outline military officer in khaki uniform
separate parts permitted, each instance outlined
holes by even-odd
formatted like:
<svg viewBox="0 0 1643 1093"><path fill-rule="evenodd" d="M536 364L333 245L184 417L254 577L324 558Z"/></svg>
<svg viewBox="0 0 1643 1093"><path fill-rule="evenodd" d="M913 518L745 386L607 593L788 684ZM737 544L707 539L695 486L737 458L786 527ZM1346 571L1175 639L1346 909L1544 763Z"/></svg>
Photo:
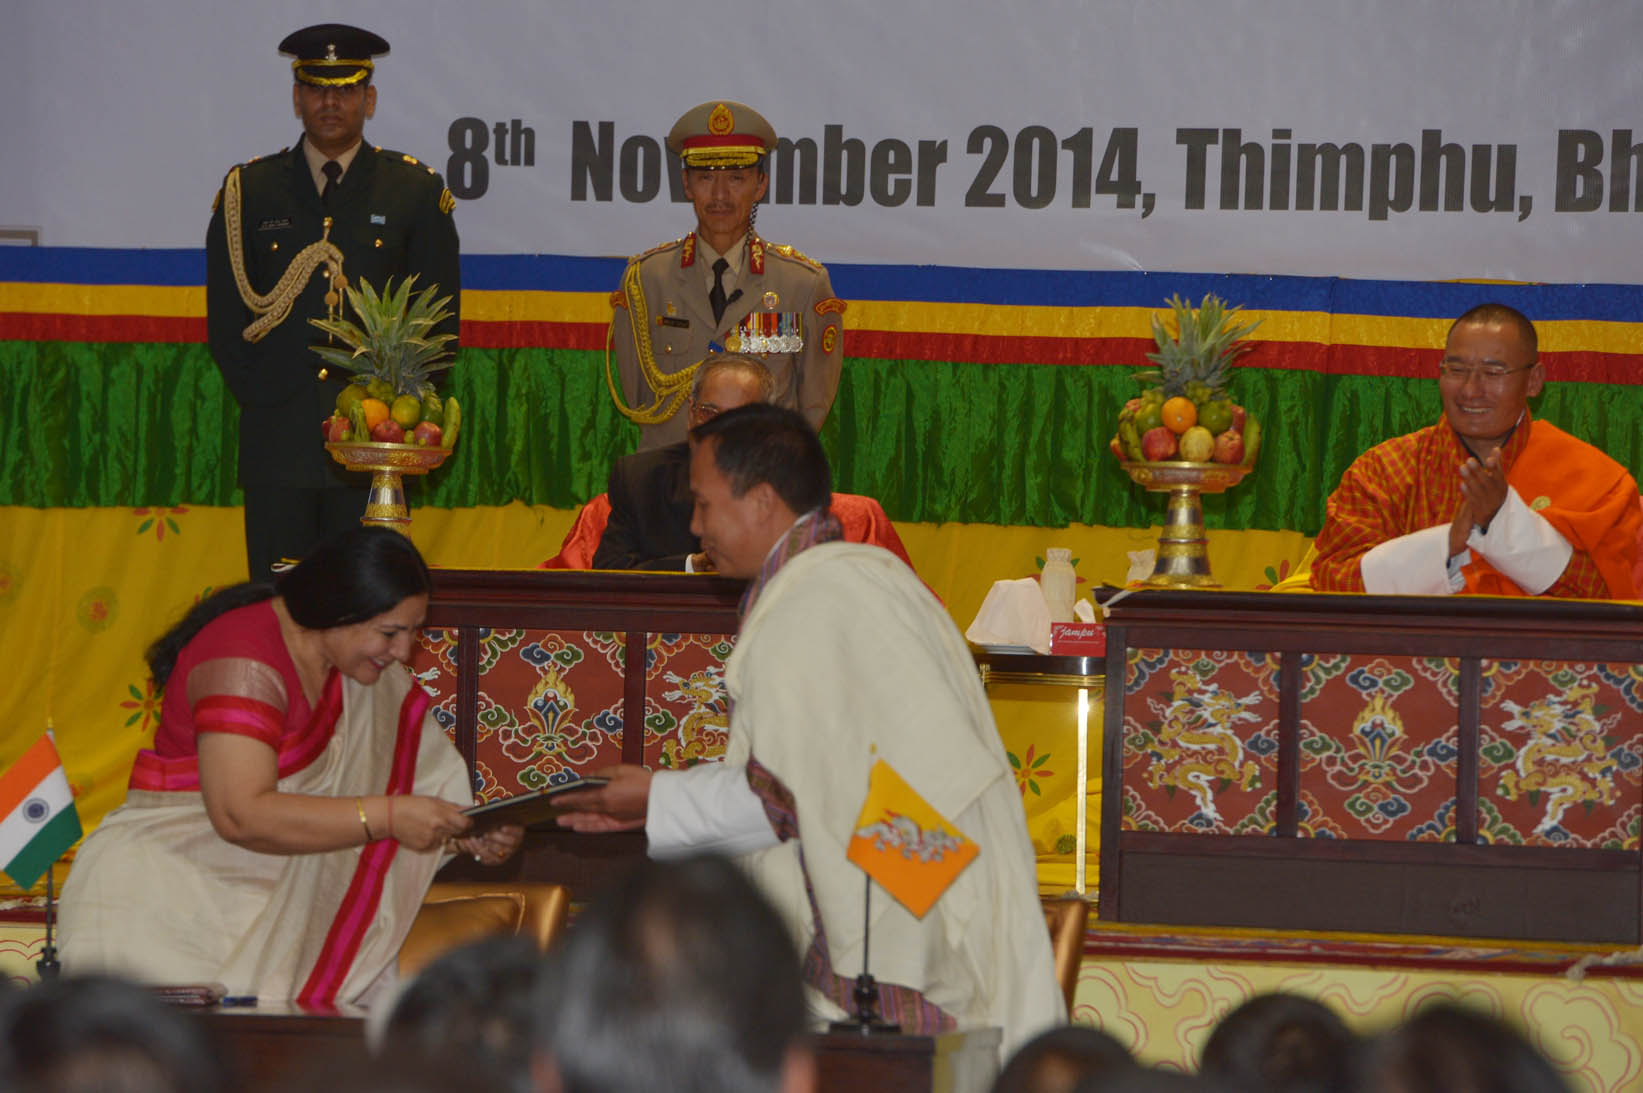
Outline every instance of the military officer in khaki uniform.
<svg viewBox="0 0 1643 1093"><path fill-rule="evenodd" d="M769 123L752 108L732 101L712 101L685 112L669 133L668 145L682 160L684 187L698 218L695 232L632 258L613 300L611 339L620 375L620 391L610 382L620 410L641 426L640 450L683 441L689 424L684 412L696 364L711 353L723 352L756 357L776 378L776 402L799 410L819 430L834 400L841 372L843 301L834 296L826 268L790 247L770 243L753 232L755 207L768 187L767 158L778 139Z"/></svg>
<svg viewBox="0 0 1643 1093"><path fill-rule="evenodd" d="M232 168L218 194L207 236L207 314L210 351L240 410L238 479L243 491L248 566L253 579L266 579L271 564L284 557L299 558L320 541L358 523L366 504L368 476L344 471L324 449L319 429L347 378L333 370L322 379L323 360L309 348L327 337L307 322L341 303L331 280L337 270L350 286L366 280L380 292L386 279L416 274L418 288L437 284L454 314L459 302L458 238L451 216L454 201L437 173L408 156L364 143L362 128L377 104L373 58L389 51L388 43L369 31L334 23L299 29L280 43L280 52L293 56L292 104L304 133L292 148ZM440 332L457 332L454 316Z"/></svg>

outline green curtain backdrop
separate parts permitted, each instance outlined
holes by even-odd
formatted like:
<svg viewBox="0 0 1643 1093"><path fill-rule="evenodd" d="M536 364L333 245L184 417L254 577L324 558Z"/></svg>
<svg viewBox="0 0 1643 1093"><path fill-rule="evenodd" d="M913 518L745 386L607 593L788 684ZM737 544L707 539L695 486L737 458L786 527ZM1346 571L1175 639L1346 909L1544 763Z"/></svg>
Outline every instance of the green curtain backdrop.
<svg viewBox="0 0 1643 1093"><path fill-rule="evenodd" d="M1072 523L1145 527L1161 520L1163 501L1130 484L1107 449L1119 409L1140 388L1128 366L1018 365L850 358L823 438L841 491L873 495L894 520L1056 526ZM0 341L0 409L7 427L0 453L0 505L52 506L235 505L236 413L204 345ZM637 432L610 403L601 352L531 349L464 349L446 384L464 405L464 428L455 457L426 479L407 482L412 503L451 507L522 502L568 508L603 490L609 464L636 444ZM1235 373L1234 395L1263 422L1263 449L1255 472L1227 494L1203 499L1210 527L1319 530L1326 499L1350 459L1380 440L1430 423L1440 414L1436 381L1244 368ZM1548 387L1535 412L1603 448L1628 467L1643 466L1643 439L1634 428L1643 395L1635 386L1568 383ZM291 443L320 443L316 430Z"/></svg>

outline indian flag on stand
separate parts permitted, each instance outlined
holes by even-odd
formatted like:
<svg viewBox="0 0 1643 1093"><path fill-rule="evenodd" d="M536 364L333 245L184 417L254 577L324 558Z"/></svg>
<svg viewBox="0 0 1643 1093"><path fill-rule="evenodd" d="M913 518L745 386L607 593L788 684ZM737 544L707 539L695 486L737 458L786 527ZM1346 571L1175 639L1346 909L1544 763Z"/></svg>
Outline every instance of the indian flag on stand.
<svg viewBox="0 0 1643 1093"><path fill-rule="evenodd" d="M884 759L878 759L870 772L868 794L847 848L847 858L858 865L917 917L922 917L957 876L979 853L980 848L923 799Z"/></svg>
<svg viewBox="0 0 1643 1093"><path fill-rule="evenodd" d="M73 797L51 733L47 731L0 779L0 860L0 868L21 888L30 889L54 862L82 836L82 828Z"/></svg>

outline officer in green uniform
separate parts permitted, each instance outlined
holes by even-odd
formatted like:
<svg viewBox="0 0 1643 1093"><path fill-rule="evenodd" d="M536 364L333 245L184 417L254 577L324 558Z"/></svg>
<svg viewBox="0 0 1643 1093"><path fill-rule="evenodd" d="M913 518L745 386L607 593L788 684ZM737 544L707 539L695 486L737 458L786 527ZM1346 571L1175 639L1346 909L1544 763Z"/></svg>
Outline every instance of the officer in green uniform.
<svg viewBox="0 0 1643 1093"><path fill-rule="evenodd" d="M373 58L389 52L388 42L366 30L338 24L322 24L294 32L278 48L294 58L293 106L304 132L295 146L232 168L218 194L207 236L207 305L210 348L229 390L240 407L239 481L245 497L245 528L250 574L261 579L280 558L299 558L325 537L358 524L366 503L366 477L344 471L324 449L320 429L347 377L325 372L323 360L309 348L327 338L306 320L325 316L341 295L332 291L335 274L354 286L364 280L380 291L388 277L418 276L417 288L437 285L455 313L459 300L458 237L450 214L455 202L436 172L407 155L363 144L363 123L374 113ZM456 318L441 330L456 333Z"/></svg>
<svg viewBox="0 0 1643 1093"><path fill-rule="evenodd" d="M630 259L620 288L612 294L613 318L609 342L616 358L621 390L606 365L612 394L620 411L640 425L640 450L683 441L688 427L686 405L696 364L711 353L725 352L758 358L776 378L775 402L798 409L819 430L833 402L841 373L843 301L835 297L825 267L788 246L770 243L753 232L755 207L768 189L767 157L778 141L770 124L752 108L729 100L698 104L680 118L668 135L668 147L681 158L684 187L698 218L695 232Z"/></svg>

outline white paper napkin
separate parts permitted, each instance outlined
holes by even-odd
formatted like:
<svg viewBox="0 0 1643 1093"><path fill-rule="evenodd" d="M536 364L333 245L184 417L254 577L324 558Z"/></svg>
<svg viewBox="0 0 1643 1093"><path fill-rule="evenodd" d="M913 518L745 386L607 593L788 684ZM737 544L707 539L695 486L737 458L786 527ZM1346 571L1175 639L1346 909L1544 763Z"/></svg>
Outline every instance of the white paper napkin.
<svg viewBox="0 0 1643 1093"><path fill-rule="evenodd" d="M995 581L965 634L969 641L982 646L1025 646L1040 654L1047 654L1050 648L1051 634L1049 610L1037 580L1028 578Z"/></svg>
<svg viewBox="0 0 1643 1093"><path fill-rule="evenodd" d="M1156 549L1148 549L1140 551L1128 551L1129 567L1124 583L1131 584L1147 580L1152 574L1156 566Z"/></svg>

